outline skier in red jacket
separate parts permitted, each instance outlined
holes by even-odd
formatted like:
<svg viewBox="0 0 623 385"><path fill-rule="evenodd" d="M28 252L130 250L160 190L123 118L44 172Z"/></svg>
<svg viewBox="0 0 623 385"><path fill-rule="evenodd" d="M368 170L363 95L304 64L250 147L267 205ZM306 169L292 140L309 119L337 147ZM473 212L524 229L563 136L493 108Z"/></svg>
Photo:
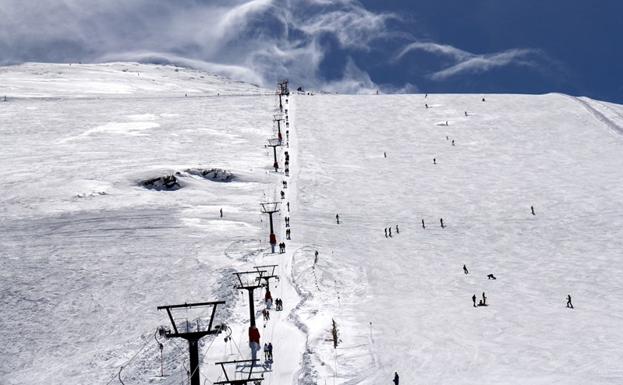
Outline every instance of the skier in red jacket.
<svg viewBox="0 0 623 385"><path fill-rule="evenodd" d="M259 331L256 326L251 326L249 329L249 345L251 349L252 357L253 361L257 359L257 351L259 351L261 347L260 342L260 335ZM252 363L255 364L255 362Z"/></svg>

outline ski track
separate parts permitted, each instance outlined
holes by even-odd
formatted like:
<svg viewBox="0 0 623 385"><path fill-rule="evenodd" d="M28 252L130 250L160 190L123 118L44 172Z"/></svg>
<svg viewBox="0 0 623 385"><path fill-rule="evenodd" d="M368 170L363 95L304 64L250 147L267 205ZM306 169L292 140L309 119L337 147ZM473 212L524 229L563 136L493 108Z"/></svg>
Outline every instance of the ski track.
<svg viewBox="0 0 623 385"><path fill-rule="evenodd" d="M620 126L612 120L608 118L605 114L600 111L593 105L588 101L581 98L573 98L578 102L589 112L598 120L603 123L614 132L618 134L623 135L623 127ZM622 116L608 107L598 102L594 102L595 104L608 109L614 113L619 117Z"/></svg>

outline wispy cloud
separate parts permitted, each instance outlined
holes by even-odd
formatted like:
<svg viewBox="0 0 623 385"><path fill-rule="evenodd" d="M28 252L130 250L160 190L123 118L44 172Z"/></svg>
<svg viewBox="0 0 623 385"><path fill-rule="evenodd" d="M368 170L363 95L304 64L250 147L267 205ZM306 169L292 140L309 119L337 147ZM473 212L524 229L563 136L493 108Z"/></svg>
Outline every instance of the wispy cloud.
<svg viewBox="0 0 623 385"><path fill-rule="evenodd" d="M482 73L495 68L511 65L517 66L536 67L546 59L543 53L538 50L530 49L521 49L517 48L489 54L476 54L465 51L449 45L439 44L432 42L414 42L407 45L396 55L395 60L399 60L410 53L418 51L444 56L454 61L454 64L432 73L429 77L434 80L443 80L460 75Z"/></svg>

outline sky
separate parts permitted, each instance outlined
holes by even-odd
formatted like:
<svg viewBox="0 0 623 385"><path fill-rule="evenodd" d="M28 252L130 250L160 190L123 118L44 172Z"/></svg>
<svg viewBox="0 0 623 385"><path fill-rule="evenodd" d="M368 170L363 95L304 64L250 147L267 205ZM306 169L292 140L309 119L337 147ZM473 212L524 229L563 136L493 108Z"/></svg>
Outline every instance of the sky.
<svg viewBox="0 0 623 385"><path fill-rule="evenodd" d="M86 62L133 61L184 65L272 88L278 79L287 78L297 87L347 93L387 92L494 93L536 93L559 92L623 103L623 48L623 2L619 0L586 1L582 0L471 0L174 0L0 0L0 65L8 65L31 61L44 62Z"/></svg>

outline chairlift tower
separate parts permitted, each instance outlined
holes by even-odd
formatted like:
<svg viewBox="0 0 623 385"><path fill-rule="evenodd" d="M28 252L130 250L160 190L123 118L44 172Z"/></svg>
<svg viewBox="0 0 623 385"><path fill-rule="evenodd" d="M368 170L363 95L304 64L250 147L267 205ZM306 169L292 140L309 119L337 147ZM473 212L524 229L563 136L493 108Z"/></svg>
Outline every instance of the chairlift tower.
<svg viewBox="0 0 623 385"><path fill-rule="evenodd" d="M173 333L169 330L164 332L165 338L182 338L188 340L189 348L191 381L191 385L200 385L200 377L198 343L200 339L207 335L214 335L218 334L224 329L223 325L218 325L212 330L217 305L225 304L225 301L214 301L212 302L204 302L198 303L158 306L157 310L166 310L173 328ZM212 312L207 330L199 330L199 323L196 331L189 331L187 327L186 332L180 332L172 315L171 309L184 308L188 309L194 307L203 307L206 306L212 306Z"/></svg>
<svg viewBox="0 0 623 385"><path fill-rule="evenodd" d="M216 366L220 365L223 371L224 376L226 380L214 382L213 385L246 385L251 382L254 385L260 385L263 378L263 373L262 376L253 378L252 375L253 369L259 360L258 358L254 360L239 360L220 362L215 363ZM236 379L234 378L230 379L228 375L226 370L225 365L234 364L236 365L250 363L250 369L247 378Z"/></svg>
<svg viewBox="0 0 623 385"><path fill-rule="evenodd" d="M265 280L265 286L270 292L270 279L274 279L279 280L279 276L275 274L275 270L278 265L274 264L272 265L268 265L254 266L254 270L255 268L259 273L259 271L263 271L267 272L264 274L262 274L256 279L261 280Z"/></svg>
<svg viewBox="0 0 623 385"><path fill-rule="evenodd" d="M269 239L271 246L271 252L275 254L275 247L277 242L276 240L276 236L274 233L273 218L273 214L279 211L278 206L281 202L265 202L260 204L262 208L262 213L270 215L269 216L270 232Z"/></svg>
<svg viewBox="0 0 623 385"><path fill-rule="evenodd" d="M250 328L256 326L255 319L254 292L254 290L263 287L261 283L261 279L262 275L267 272L264 270L257 270L253 271L237 272L233 274L238 278L239 284L236 284L235 288L241 290L247 290L249 298L250 324ZM257 275L257 277L253 277L250 281L242 278L250 275Z"/></svg>
<svg viewBox="0 0 623 385"><path fill-rule="evenodd" d="M275 114L274 116L273 114L273 122L276 122L278 127L278 135L277 137L281 143L283 140L282 132L281 131L280 122L284 120L283 115L279 114Z"/></svg>
<svg viewBox="0 0 623 385"><path fill-rule="evenodd" d="M265 146L268 147L272 147L273 149L274 160L273 167L275 168L275 172L278 172L279 166L277 158L276 147L282 146L281 139L277 138L271 138L269 139L268 140L268 145Z"/></svg>

